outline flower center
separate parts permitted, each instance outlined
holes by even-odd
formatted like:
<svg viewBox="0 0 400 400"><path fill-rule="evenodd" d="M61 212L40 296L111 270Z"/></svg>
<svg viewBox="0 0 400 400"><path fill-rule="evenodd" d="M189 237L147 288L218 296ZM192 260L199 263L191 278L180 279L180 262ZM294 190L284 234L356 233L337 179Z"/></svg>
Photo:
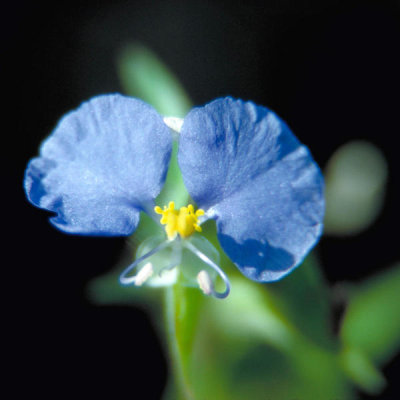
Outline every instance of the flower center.
<svg viewBox="0 0 400 400"><path fill-rule="evenodd" d="M145 282L150 286L165 286L177 283L187 286L199 286L203 293L218 298L226 298L230 291L230 285L228 277L218 265L219 259L219 253L205 237L201 235L190 236L196 231L201 232L202 230L199 224L199 217L205 214L203 209L195 210L192 204L176 209L173 201L163 208L156 206L153 211L161 215L160 223L164 225L168 239L159 235L147 238L139 247L136 254L136 260L123 271L120 276L120 284L142 286ZM225 290L221 292L216 290L214 284L218 276L225 283ZM136 270L136 274L131 273Z"/></svg>
<svg viewBox="0 0 400 400"><path fill-rule="evenodd" d="M160 220L161 224L165 225L165 230L169 239L171 240L175 238L178 233L183 239L194 233L194 231L201 232L202 230L198 222L198 217L204 215L204 210L199 209L195 212L192 204L190 204L186 207L181 207L179 210L175 209L175 205L173 201L163 208L157 206L153 209L156 213L162 215Z"/></svg>

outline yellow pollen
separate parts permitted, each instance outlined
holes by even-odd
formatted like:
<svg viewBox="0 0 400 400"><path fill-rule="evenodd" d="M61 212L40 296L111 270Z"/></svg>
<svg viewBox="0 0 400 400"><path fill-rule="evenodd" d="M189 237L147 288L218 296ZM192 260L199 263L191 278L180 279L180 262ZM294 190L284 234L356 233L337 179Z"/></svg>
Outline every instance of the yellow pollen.
<svg viewBox="0 0 400 400"><path fill-rule="evenodd" d="M178 210L175 209L175 204L171 201L168 205L163 208L157 206L153 209L156 213L161 215L160 223L167 226L164 226L169 239L173 239L178 233L183 238L190 236L194 231L201 232L202 230L198 222L198 217L205 214L203 209L199 209L195 212L192 204L190 204L186 207L182 207Z"/></svg>

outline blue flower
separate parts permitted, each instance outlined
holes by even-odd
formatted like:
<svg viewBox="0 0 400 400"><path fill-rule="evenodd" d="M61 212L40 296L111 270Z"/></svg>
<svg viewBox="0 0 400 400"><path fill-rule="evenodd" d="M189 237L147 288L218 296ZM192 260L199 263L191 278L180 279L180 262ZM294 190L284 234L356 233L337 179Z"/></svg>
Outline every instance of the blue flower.
<svg viewBox="0 0 400 400"><path fill-rule="evenodd" d="M244 275L255 281L268 282L280 279L298 266L321 235L324 206L322 174L306 147L300 143L288 127L275 113L264 107L228 97L217 99L204 106L192 109L184 119L178 137L179 144L178 161L187 191L199 207L196 212L192 204L175 211L173 200L165 208L155 207L155 200L164 184L170 160L173 140L168 119L163 119L152 107L137 99L116 94L95 97L63 117L51 135L41 146L40 156L31 160L25 174L25 191L30 203L57 214L49 219L57 228L67 233L87 235L118 236L131 235L138 226L140 211L146 212L154 218L161 214L161 223L165 225L168 239L158 240L123 273L120 282L140 284L154 274L154 263L147 262L135 276L128 276L132 270L151 258L168 251L168 257L161 257L165 262L158 270L174 271L177 265L182 265L182 249L188 250L223 278L227 288L222 294L215 291L209 273L201 270L196 279L205 293L225 297L229 291L229 281L209 251L200 249L202 245L192 233L201 230L201 224L208 219L215 219L220 246Z"/></svg>

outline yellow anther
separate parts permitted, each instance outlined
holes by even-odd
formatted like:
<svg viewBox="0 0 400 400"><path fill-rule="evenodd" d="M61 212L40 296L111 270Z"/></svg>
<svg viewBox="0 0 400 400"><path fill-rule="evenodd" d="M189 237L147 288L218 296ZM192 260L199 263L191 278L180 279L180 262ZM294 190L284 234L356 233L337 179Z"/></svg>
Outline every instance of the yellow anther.
<svg viewBox="0 0 400 400"><path fill-rule="evenodd" d="M198 222L198 217L204 214L204 210L198 209L195 213L193 204L190 204L186 207L182 207L178 210L175 209L175 204L171 201L168 206L163 208L157 206L153 209L156 213L161 215L160 223L167 226L164 226L169 239L173 239L178 233L183 238L190 236L194 231L201 232L202 230Z"/></svg>

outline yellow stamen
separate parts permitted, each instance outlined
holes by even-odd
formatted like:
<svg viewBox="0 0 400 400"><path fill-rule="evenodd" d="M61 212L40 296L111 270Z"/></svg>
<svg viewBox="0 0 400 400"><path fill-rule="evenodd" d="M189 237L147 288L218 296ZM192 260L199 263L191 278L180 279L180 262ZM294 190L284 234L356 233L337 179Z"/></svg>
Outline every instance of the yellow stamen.
<svg viewBox="0 0 400 400"><path fill-rule="evenodd" d="M186 207L182 207L178 210L175 209L175 204L171 201L168 206L164 206L164 208L157 206L153 209L156 213L161 215L160 223L167 226L164 226L169 239L173 239L178 233L183 238L190 236L194 231L201 232L202 230L198 222L198 217L204 215L204 210L198 209L195 213L193 204L190 204Z"/></svg>

